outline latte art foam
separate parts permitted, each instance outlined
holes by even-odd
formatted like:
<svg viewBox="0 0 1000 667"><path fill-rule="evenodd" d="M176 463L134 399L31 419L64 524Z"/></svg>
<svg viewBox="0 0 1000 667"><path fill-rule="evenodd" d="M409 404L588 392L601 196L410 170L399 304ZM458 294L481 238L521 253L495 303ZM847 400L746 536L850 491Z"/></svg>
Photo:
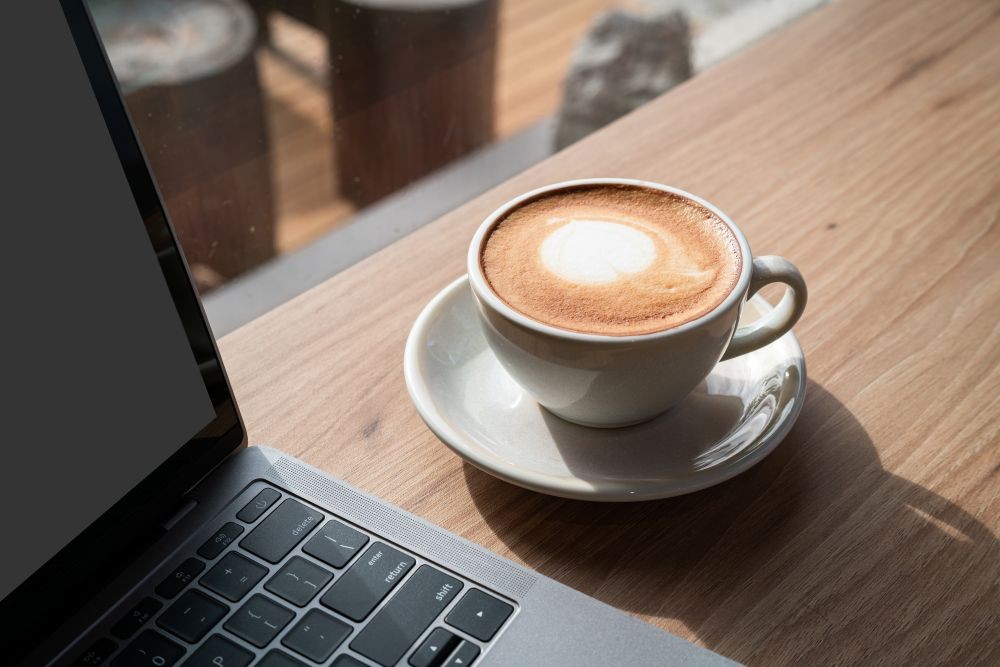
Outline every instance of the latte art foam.
<svg viewBox="0 0 1000 667"><path fill-rule="evenodd" d="M545 238L540 248L540 254L543 266L563 279L580 284L606 284L647 270L657 257L657 251L654 240L641 230L619 222L569 219L559 226ZM561 218L553 218L548 221L549 225L560 222Z"/></svg>
<svg viewBox="0 0 1000 667"><path fill-rule="evenodd" d="M690 200L660 191L633 186L600 185L553 193L514 209L494 227L483 248L481 260L485 276L494 292L512 307L530 317L550 325L582 332L617 335L649 333L669 328L700 317L720 304L734 287L742 266L737 238L717 216Z"/></svg>

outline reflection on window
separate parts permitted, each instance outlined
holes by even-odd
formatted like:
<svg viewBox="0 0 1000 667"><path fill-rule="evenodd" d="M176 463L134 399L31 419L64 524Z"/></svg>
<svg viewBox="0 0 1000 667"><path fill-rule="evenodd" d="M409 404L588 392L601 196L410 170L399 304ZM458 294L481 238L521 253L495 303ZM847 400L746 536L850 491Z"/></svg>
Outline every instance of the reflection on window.
<svg viewBox="0 0 1000 667"><path fill-rule="evenodd" d="M206 294L266 264L298 270L291 256L355 222L366 225L366 243L332 244L312 261L342 267L541 158L623 115L822 0L258 0L89 0L89 5L200 290ZM407 196L406 219L379 219L379 203ZM238 324L275 303L251 304ZM458 163L463 168L448 181L441 176Z"/></svg>

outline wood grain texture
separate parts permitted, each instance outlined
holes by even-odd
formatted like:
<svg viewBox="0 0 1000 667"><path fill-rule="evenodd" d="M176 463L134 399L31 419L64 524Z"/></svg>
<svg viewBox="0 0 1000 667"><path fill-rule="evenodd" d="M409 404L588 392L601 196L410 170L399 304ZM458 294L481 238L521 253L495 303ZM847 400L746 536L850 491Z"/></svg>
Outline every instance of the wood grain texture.
<svg viewBox="0 0 1000 667"><path fill-rule="evenodd" d="M221 349L253 442L271 444L480 544L681 636L751 664L1000 664L1000 432L1000 2L840 1L810 16L223 339ZM811 287L811 303L796 330L808 358L810 380L805 410L786 440L762 463L729 483L678 499L630 505L603 505L554 499L507 485L461 462L426 429L408 400L400 367L405 336L425 301L463 271L464 249L479 221L504 200L536 185L585 175L640 177L676 185L713 200L742 226L757 252L785 254L799 265Z"/></svg>

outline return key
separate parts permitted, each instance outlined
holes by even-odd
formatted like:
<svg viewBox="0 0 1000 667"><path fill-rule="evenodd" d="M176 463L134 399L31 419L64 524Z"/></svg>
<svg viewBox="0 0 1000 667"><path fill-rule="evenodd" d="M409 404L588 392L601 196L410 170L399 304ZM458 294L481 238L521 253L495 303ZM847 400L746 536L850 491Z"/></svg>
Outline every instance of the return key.
<svg viewBox="0 0 1000 667"><path fill-rule="evenodd" d="M375 542L330 589L320 600L323 605L355 621L362 621L400 581L415 564L415 559L381 542Z"/></svg>

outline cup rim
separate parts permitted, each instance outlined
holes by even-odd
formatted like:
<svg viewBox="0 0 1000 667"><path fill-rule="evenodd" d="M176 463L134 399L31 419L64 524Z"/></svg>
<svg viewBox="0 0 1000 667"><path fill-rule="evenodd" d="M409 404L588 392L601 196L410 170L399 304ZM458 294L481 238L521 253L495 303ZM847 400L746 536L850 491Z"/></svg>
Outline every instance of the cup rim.
<svg viewBox="0 0 1000 667"><path fill-rule="evenodd" d="M534 189L509 200L497 208L480 224L471 241L467 255L467 270L471 287L480 302L507 319L535 332L562 339L588 343L627 344L666 338L702 327L720 317L745 296L749 286L752 268L752 257L748 241L745 236L728 215L706 200L682 189L639 179L602 177L561 181ZM649 188L689 199L709 210L725 223L737 240L741 251L741 268L738 280L726 298L713 309L693 320L661 331L623 336L578 332L543 323L524 315L507 304L491 289L482 271L480 260L481 248L488 234L499 219L515 208L544 194L589 185L626 185Z"/></svg>

